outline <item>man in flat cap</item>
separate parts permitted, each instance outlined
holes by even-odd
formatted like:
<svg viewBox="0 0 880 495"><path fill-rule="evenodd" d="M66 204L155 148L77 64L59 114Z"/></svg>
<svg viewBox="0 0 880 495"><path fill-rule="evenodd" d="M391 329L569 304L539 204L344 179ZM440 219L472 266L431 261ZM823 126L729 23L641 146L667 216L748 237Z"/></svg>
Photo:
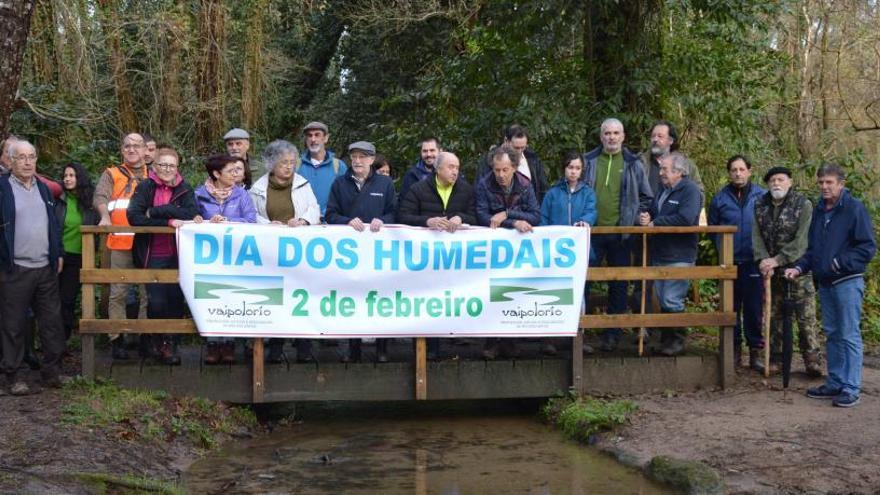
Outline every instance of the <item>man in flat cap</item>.
<svg viewBox="0 0 880 495"><path fill-rule="evenodd" d="M231 156L242 159L245 163L243 186L249 190L253 182L254 175L259 176L262 172L262 167L258 160L254 158L248 153L251 145L250 136L246 130L239 128L233 128L224 135L224 140L227 153Z"/></svg>
<svg viewBox="0 0 880 495"><path fill-rule="evenodd" d="M336 178L345 176L347 169L345 162L337 158L334 153L326 148L330 136L328 126L321 122L314 121L307 124L303 129L306 150L302 154L300 163L296 171L308 180L313 190L319 205L322 218L326 219L326 211L330 189ZM372 154L375 155L375 148Z"/></svg>
<svg viewBox="0 0 880 495"><path fill-rule="evenodd" d="M799 344L807 374L816 377L822 376L822 366L820 362L816 323L815 289L811 277L802 277L790 281L783 278L784 271L794 266L807 250L809 230L813 208L810 200L792 188L792 173L789 168L779 166L771 168L763 177L769 190L755 202L752 236L755 260L766 281L770 277L772 290L771 323L771 372L779 372L782 360L782 328L783 304L787 288L794 303L794 314L798 327Z"/></svg>
<svg viewBox="0 0 880 495"><path fill-rule="evenodd" d="M348 225L360 232L368 228L373 232L379 231L384 223L395 223L395 190L390 177L371 172L376 153L375 147L371 142L359 141L348 146L351 166L347 173L334 181L329 192L325 216L326 223ZM341 346L341 362L359 361L361 357L360 339L349 339L348 346ZM377 339L377 360L381 362L387 361L387 339Z"/></svg>

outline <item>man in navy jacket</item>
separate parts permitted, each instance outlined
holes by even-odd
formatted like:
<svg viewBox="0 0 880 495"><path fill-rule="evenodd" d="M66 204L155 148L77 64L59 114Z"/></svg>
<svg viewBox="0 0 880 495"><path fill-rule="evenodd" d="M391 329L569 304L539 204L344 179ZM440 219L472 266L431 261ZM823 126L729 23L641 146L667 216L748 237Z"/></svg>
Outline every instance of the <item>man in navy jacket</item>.
<svg viewBox="0 0 880 495"><path fill-rule="evenodd" d="M810 226L807 252L793 267L785 270L785 276L790 279L812 272L818 287L822 313L822 324L827 340L827 378L825 384L808 390L806 396L818 399L832 399L832 405L839 407L851 407L857 405L860 399L861 373L863 357L860 322L865 285L863 275L877 248L871 218L864 205L845 189L845 174L839 166L827 163L819 168L817 176L822 198L816 205Z"/></svg>
<svg viewBox="0 0 880 495"><path fill-rule="evenodd" d="M4 316L0 330L2 342L2 359L0 365L13 395L26 395L32 391L18 371L25 354L26 308L31 307L37 318L43 356L42 379L45 386L60 387L61 360L65 345L65 337L60 310L57 274L62 270L63 252L60 226L54 214L54 202L48 187L36 178L37 155L34 146L27 141L19 140L10 145L11 175L0 177L0 312Z"/></svg>
<svg viewBox="0 0 880 495"><path fill-rule="evenodd" d="M720 190L712 199L708 213L708 225L732 225L738 227L734 237L734 262L737 266L737 278L734 284L734 310L737 314L734 338L735 363L738 367L741 362L742 335L744 331L747 344L749 348L749 367L763 374L763 362L760 351L764 345L761 329L761 324L763 297L763 284L761 274L754 259L751 231L756 200L766 193L765 189L750 181L751 173L751 165L747 158L741 155L733 155L727 162L729 184ZM721 235L714 235L713 239L719 254L721 251Z"/></svg>
<svg viewBox="0 0 880 495"><path fill-rule="evenodd" d="M686 176L688 170L685 157L678 153L672 153L662 159L659 173L661 182L664 188L654 200L650 211L640 214L639 223L644 226L692 226L698 224L702 203L702 195L698 186ZM649 249L652 266L694 266L697 255L698 234L666 234L653 236ZM653 285L662 313L684 313L689 280L657 280ZM661 332L661 354L669 356L680 354L684 349L686 332L681 328L664 328Z"/></svg>

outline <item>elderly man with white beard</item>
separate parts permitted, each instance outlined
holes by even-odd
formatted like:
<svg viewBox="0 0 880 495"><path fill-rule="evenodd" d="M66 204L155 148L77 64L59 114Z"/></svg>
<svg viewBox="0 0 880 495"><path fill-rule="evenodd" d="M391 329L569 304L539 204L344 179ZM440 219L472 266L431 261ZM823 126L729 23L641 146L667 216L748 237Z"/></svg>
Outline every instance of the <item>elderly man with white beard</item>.
<svg viewBox="0 0 880 495"><path fill-rule="evenodd" d="M764 277L772 277L771 340L771 355L770 372L779 372L782 360L782 327L783 303L786 293L786 284L790 284L790 292L794 305L794 316L798 326L799 336L798 340L806 371L810 376L819 377L822 373L817 335L815 292L813 281L810 277L801 277L791 281L784 280L783 273L787 268L792 268L807 250L809 229L813 208L810 200L792 188L792 171L785 167L772 167L763 178L770 190L756 201L752 237L755 261Z"/></svg>

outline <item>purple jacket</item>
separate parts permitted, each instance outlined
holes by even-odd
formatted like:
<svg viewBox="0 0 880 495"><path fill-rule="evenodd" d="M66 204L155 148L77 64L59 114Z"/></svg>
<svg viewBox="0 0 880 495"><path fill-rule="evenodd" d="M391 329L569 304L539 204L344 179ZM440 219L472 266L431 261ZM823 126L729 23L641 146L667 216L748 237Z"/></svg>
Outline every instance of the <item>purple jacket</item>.
<svg viewBox="0 0 880 495"><path fill-rule="evenodd" d="M201 217L208 220L215 215L219 214L227 218L227 220L233 222L252 223L256 223L256 210L250 197L246 190L239 186L234 187L231 194L225 203L221 206L214 197L209 194L206 189L204 183L196 189L195 194L196 201Z"/></svg>

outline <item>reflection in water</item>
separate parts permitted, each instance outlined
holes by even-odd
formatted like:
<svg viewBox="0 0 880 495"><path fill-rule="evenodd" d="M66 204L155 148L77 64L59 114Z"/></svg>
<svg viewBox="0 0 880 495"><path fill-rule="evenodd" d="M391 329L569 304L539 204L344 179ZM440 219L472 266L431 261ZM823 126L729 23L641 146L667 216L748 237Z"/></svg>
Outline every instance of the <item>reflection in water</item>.
<svg viewBox="0 0 880 495"><path fill-rule="evenodd" d="M400 418L350 417L343 419L308 420L303 424L275 430L270 436L237 445L195 463L186 474L186 487L191 493L412 494L485 494L489 493L578 494L612 493L616 495L667 493L632 470L624 468L611 459L583 446L566 440L556 431L537 422L532 415L501 415L492 417Z"/></svg>

